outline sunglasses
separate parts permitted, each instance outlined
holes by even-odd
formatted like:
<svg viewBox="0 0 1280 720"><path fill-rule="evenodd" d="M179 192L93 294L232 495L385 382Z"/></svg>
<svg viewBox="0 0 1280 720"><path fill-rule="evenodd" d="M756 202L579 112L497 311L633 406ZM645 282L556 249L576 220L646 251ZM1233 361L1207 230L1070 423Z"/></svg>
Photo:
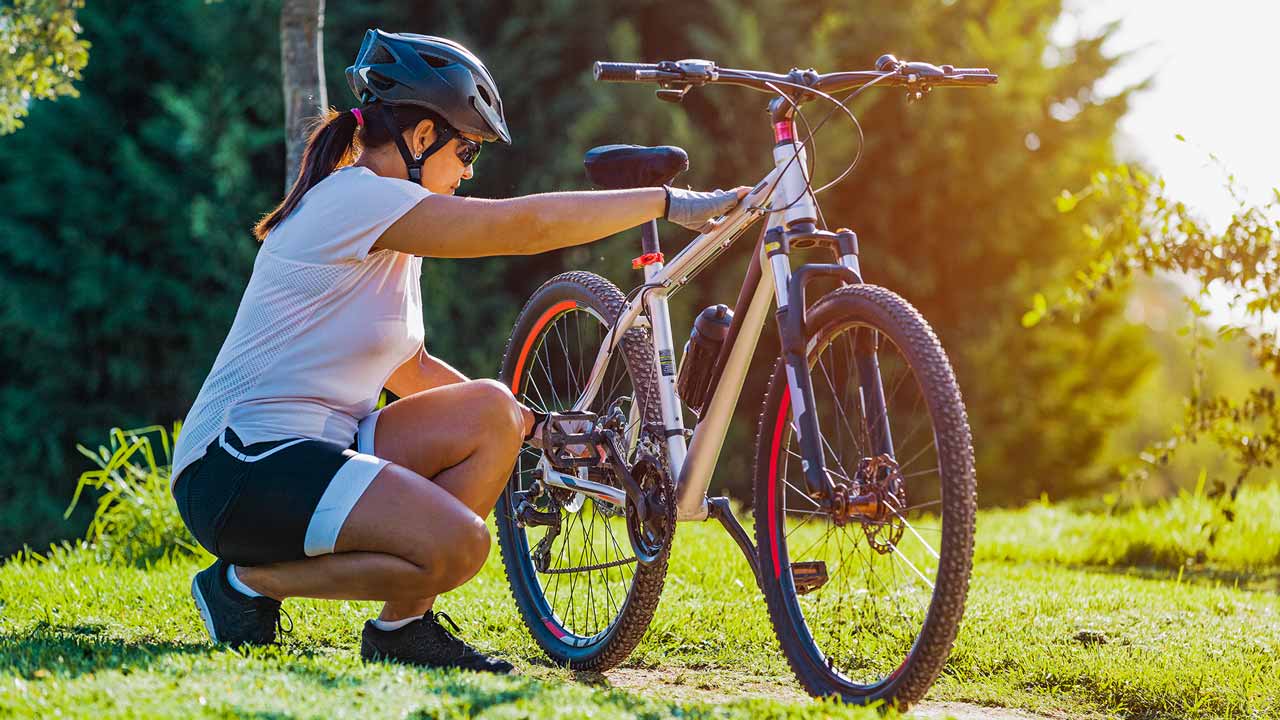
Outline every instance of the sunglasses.
<svg viewBox="0 0 1280 720"><path fill-rule="evenodd" d="M482 148L482 143L469 139L453 128L448 128L449 134L458 141L458 145L456 149L457 156L464 166L468 166L473 164L479 156Z"/></svg>

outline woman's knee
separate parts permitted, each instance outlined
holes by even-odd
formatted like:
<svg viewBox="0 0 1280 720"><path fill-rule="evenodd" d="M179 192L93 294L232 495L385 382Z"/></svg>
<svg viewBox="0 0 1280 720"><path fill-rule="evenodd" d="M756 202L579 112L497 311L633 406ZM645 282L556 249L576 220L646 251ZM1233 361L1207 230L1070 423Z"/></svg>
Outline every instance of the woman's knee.
<svg viewBox="0 0 1280 720"><path fill-rule="evenodd" d="M484 379L472 381L474 385L473 391L489 417L491 425L494 431L519 438L523 438L524 419L517 401L508 387L497 380Z"/></svg>
<svg viewBox="0 0 1280 720"><path fill-rule="evenodd" d="M487 527L482 519L473 515L474 521L469 521L454 529L449 542L442 546L437 546L434 552L418 554L410 560L419 566L418 578L419 591L425 594L439 593L463 584L480 571L486 561L491 548L491 538Z"/></svg>

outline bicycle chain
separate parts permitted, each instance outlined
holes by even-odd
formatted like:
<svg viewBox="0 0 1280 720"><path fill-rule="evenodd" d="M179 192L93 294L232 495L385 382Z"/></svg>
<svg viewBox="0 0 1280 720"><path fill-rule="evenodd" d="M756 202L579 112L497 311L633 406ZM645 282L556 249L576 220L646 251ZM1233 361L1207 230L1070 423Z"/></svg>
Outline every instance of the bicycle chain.
<svg viewBox="0 0 1280 720"><path fill-rule="evenodd" d="M637 562L637 558L633 556L629 558L591 565L568 568L549 568L545 570L538 569L540 573L549 575L564 574L568 574L580 572L588 572L616 567Z"/></svg>

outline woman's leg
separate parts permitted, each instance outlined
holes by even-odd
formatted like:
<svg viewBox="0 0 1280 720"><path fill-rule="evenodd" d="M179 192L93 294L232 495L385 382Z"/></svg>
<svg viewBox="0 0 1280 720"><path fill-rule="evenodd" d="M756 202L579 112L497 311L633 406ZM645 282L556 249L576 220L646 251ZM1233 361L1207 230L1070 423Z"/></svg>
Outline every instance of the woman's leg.
<svg viewBox="0 0 1280 720"><path fill-rule="evenodd" d="M342 525L333 554L298 561L253 567L237 567L237 576L250 587L276 599L292 596L351 599L379 599L388 601L381 618L389 620L425 613L435 595L463 584L483 566L491 541L483 520L501 492L520 445L524 423L514 399L501 384L486 380L449 385L419 393L388 406L379 416L376 429L376 454L392 462L377 475Z"/></svg>
<svg viewBox="0 0 1280 720"><path fill-rule="evenodd" d="M492 380L479 380L444 386L405 397L383 409L377 418L374 447L376 455L419 472L447 491L482 519L488 515L505 486L521 444L525 423L518 405L506 386ZM423 614L432 607L437 592L407 601L388 600L378 619L391 621ZM425 428L432 440L424 442Z"/></svg>

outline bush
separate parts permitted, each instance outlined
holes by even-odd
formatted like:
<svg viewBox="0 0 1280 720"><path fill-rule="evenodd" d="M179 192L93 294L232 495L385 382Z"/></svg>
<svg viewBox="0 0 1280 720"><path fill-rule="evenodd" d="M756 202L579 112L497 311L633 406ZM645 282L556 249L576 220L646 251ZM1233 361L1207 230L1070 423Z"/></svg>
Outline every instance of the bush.
<svg viewBox="0 0 1280 720"><path fill-rule="evenodd" d="M84 472L80 477L75 493L65 514L69 517L86 488L103 491L85 538L102 562L147 566L170 554L194 554L200 552L199 546L181 519L169 489L171 454L170 434L160 425L130 430L112 429L109 434L110 447L99 446L96 452L78 444L79 451L99 465L99 469ZM158 440L163 456L158 462L153 437ZM175 439L180 426L176 425L172 435Z"/></svg>

